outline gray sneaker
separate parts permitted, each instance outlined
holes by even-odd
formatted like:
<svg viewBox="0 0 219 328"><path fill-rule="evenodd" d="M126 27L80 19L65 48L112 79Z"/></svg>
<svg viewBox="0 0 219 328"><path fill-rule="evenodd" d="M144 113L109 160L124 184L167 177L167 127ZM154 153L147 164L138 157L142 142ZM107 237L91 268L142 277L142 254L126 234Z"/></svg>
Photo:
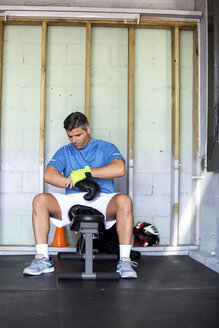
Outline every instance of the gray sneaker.
<svg viewBox="0 0 219 328"><path fill-rule="evenodd" d="M51 261L41 255L39 257L34 259L29 267L25 268L23 272L24 275L40 275L43 273L50 273L55 271L54 267L54 263L51 259Z"/></svg>
<svg viewBox="0 0 219 328"><path fill-rule="evenodd" d="M136 267L139 265L136 262L132 261L128 258L121 258L117 266L117 271L120 275L121 278L137 278L137 274L132 267Z"/></svg>

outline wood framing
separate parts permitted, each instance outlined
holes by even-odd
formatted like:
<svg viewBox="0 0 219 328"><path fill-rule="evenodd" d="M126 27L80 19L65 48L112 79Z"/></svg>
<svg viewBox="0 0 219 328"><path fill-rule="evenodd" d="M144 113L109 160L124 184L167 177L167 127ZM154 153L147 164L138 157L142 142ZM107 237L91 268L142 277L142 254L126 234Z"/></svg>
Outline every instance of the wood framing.
<svg viewBox="0 0 219 328"><path fill-rule="evenodd" d="M179 132L180 114L179 110L180 104L179 74L179 63L180 59L179 48L179 27L177 26L172 29L172 193L171 191L172 197L172 215L171 220L172 218L171 231L171 246L177 246L178 242L179 206L179 166L180 168L179 161L179 146L180 148L179 139Z"/></svg>
<svg viewBox="0 0 219 328"><path fill-rule="evenodd" d="M134 27L132 26L133 27L129 27L129 32L128 53L128 161L129 171L128 169L129 175L128 174L129 179L128 188L130 197L133 197L133 178L134 156L133 157L134 150Z"/></svg>
<svg viewBox="0 0 219 328"><path fill-rule="evenodd" d="M161 18L156 18L142 17L140 22L139 26L142 26L152 28L164 28L181 27L185 28L194 29L197 27L197 22L195 21L185 21Z"/></svg>
<svg viewBox="0 0 219 328"><path fill-rule="evenodd" d="M91 59L91 23L87 23L86 30L86 58L85 77L85 114L87 117L89 122L90 118L90 77Z"/></svg>
<svg viewBox="0 0 219 328"><path fill-rule="evenodd" d="M197 21L187 21L170 19L141 17L139 24L135 22L101 21L82 21L71 19L43 19L37 18L33 19L27 18L8 18L6 22L2 16L0 19L0 124L1 122L2 79L3 30L5 25L24 25L28 26L37 25L42 25L42 47L41 70L41 76L40 117L40 147L39 151L40 173L40 192L43 192L43 178L45 159L45 128L46 94L46 60L47 32L48 26L81 26L86 27L86 48L85 71L85 94L84 111L89 121L90 119L90 95L91 73L91 47L92 27L119 27L128 29L128 114L128 161L127 166L128 176L128 193L134 201L134 192L133 188L134 174L134 34L136 28L145 29L166 29L171 30L172 41L171 45L172 57L172 160L171 183L171 227L170 242L171 246L178 246L179 208L179 188L180 148L180 48L179 39L180 29L192 30L194 34L193 43L193 167L195 172L197 164L197 156L199 149L199 103L198 50L198 40Z"/></svg>
<svg viewBox="0 0 219 328"><path fill-rule="evenodd" d="M42 48L41 69L41 88L40 109L40 173L41 171L40 178L40 187L42 193L43 189L43 178L42 174L44 169L44 164L45 160L44 156L45 150L45 111L46 91L46 54L47 34L47 23L43 21L42 26Z"/></svg>
<svg viewBox="0 0 219 328"><path fill-rule="evenodd" d="M198 49L198 32L196 28L193 33L193 154L195 161L197 158L197 154L199 150L199 83L198 64L198 56L199 58Z"/></svg>

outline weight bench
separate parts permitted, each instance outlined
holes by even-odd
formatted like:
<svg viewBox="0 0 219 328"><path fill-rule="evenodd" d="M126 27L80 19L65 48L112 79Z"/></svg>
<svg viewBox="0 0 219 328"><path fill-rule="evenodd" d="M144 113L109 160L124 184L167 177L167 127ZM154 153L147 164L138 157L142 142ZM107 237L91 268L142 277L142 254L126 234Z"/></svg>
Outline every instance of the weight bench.
<svg viewBox="0 0 219 328"><path fill-rule="evenodd" d="M91 207L80 205L75 205L70 208L69 213L69 217L71 221L70 228L71 230L83 235L83 238L81 238L81 242L79 245L77 254L65 253L58 253L58 259L85 259L85 272L74 272L66 273L62 272L58 273L58 279L64 280L75 279L83 279L87 280L104 279L104 280L119 279L120 277L119 273L115 272L93 272L93 260L96 259L113 260L117 259L117 255L99 254L94 254L93 243L93 239L97 237L100 233L103 233L104 229L104 217L102 213ZM85 245L85 253L82 252Z"/></svg>

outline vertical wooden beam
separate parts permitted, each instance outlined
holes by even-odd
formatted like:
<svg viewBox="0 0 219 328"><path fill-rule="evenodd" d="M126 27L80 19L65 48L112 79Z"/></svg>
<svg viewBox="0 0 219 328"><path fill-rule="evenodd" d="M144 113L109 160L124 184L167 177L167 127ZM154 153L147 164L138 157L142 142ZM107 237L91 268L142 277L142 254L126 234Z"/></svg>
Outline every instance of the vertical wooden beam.
<svg viewBox="0 0 219 328"><path fill-rule="evenodd" d="M88 22L86 28L86 58L85 77L85 114L87 117L89 122L90 116L90 77L91 59L91 24L92 23Z"/></svg>
<svg viewBox="0 0 219 328"><path fill-rule="evenodd" d="M43 192L44 188L43 176L44 172L45 154L45 112L46 92L46 54L47 34L47 22L43 21L42 24L42 48L41 69L41 88L40 109L40 192Z"/></svg>
<svg viewBox="0 0 219 328"><path fill-rule="evenodd" d="M179 63L180 59L179 50L179 27L175 26L172 30L172 162L171 193L172 199L171 204L172 208L171 223L171 246L178 246L178 236L179 214L179 166L180 168L179 159L179 151L180 143L179 145L180 113L180 101L179 78Z"/></svg>
<svg viewBox="0 0 219 328"><path fill-rule="evenodd" d="M196 28L193 33L193 156L196 161L197 157L197 154L199 150L199 87L198 66L198 32Z"/></svg>
<svg viewBox="0 0 219 328"><path fill-rule="evenodd" d="M129 28L128 59L128 191L129 195L133 200L133 180L134 158L134 105L134 26L130 26Z"/></svg>
<svg viewBox="0 0 219 328"><path fill-rule="evenodd" d="M3 63L3 42L4 30L4 26L2 20L0 23L0 132L1 130L1 118L2 114L1 116L2 110L2 79Z"/></svg>

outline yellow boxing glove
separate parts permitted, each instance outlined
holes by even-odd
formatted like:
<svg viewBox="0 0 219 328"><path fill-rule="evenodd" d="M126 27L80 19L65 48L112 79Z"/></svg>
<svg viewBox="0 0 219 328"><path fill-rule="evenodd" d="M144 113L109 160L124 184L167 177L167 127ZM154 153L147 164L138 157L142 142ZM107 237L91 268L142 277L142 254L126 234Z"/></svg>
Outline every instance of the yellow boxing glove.
<svg viewBox="0 0 219 328"><path fill-rule="evenodd" d="M85 166L85 168L83 169L79 169L75 171L73 171L70 175L71 178L74 184L74 185L78 182L87 178L87 175L91 175L91 170L89 166Z"/></svg>

